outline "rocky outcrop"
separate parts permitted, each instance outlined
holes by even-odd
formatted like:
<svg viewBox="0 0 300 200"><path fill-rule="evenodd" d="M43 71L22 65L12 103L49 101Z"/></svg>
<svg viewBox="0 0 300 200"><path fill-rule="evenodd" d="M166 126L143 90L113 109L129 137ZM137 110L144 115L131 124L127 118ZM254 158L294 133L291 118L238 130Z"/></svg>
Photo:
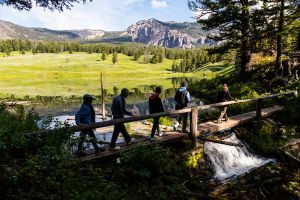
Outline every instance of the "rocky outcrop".
<svg viewBox="0 0 300 200"><path fill-rule="evenodd" d="M105 32L101 30L96 30L84 29L82 30L73 30L69 31L77 35L82 39L88 40L92 40L103 37L105 34Z"/></svg>
<svg viewBox="0 0 300 200"><path fill-rule="evenodd" d="M139 22L134 25L129 26L126 31L121 34L129 36L128 35L132 37L132 41L134 42L138 42L143 43L149 45L154 45L172 48L191 48L195 46L196 40L196 39L191 36L187 34L177 30L173 30L169 27L162 23L154 19L150 19L148 20L144 20Z"/></svg>
<svg viewBox="0 0 300 200"><path fill-rule="evenodd" d="M13 39L14 37L14 35L16 35L15 31L11 23L3 22L5 21L0 21L0 39Z"/></svg>

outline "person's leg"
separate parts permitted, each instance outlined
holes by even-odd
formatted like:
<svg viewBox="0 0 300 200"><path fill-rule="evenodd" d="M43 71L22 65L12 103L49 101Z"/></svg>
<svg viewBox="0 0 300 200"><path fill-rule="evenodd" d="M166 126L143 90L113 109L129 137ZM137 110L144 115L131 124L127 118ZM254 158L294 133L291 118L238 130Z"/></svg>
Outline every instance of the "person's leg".
<svg viewBox="0 0 300 200"><path fill-rule="evenodd" d="M110 148L114 148L116 146L116 142L118 137L121 130L121 124L115 124L114 129L112 136L111 142L110 144Z"/></svg>
<svg viewBox="0 0 300 200"><path fill-rule="evenodd" d="M219 124L221 122L226 112L225 113L224 110L226 111L227 109L226 105L225 107L220 108L222 109L222 110L219 117L217 121Z"/></svg>
<svg viewBox="0 0 300 200"><path fill-rule="evenodd" d="M80 133L80 140L78 144L78 152L82 151L82 147L85 139L86 137L86 132L82 131Z"/></svg>
<svg viewBox="0 0 300 200"><path fill-rule="evenodd" d="M151 133L151 138L153 138L155 134L155 131L158 130L159 132L158 128L159 130L159 118L153 118L153 125Z"/></svg>
<svg viewBox="0 0 300 200"><path fill-rule="evenodd" d="M182 117L180 113L177 117L176 121L173 126L174 130L176 131L178 127L181 122L182 118ZM177 110L181 109L179 105L176 105L175 108L175 110Z"/></svg>
<svg viewBox="0 0 300 200"><path fill-rule="evenodd" d="M177 119L178 123L181 123L182 122L182 118L183 118L182 114L179 114L178 118Z"/></svg>
<svg viewBox="0 0 300 200"><path fill-rule="evenodd" d="M96 152L97 151L100 149L96 142L97 142L97 140L93 130L89 130L88 133L91 139L91 142Z"/></svg>
<svg viewBox="0 0 300 200"><path fill-rule="evenodd" d="M184 113L182 114L183 118L182 129L183 132L187 132L187 121L188 113Z"/></svg>
<svg viewBox="0 0 300 200"><path fill-rule="evenodd" d="M128 132L127 131L125 126L123 122L121 125L120 123L120 130L122 131L120 131L122 134L125 140L125 141L127 144L131 142L131 137L130 137Z"/></svg>
<svg viewBox="0 0 300 200"><path fill-rule="evenodd" d="M226 106L223 111L224 111L224 117L227 122L229 118L227 114L227 108L229 107Z"/></svg>
<svg viewBox="0 0 300 200"><path fill-rule="evenodd" d="M160 133L160 122L159 124L160 118L158 116L157 121L157 131L159 135Z"/></svg>

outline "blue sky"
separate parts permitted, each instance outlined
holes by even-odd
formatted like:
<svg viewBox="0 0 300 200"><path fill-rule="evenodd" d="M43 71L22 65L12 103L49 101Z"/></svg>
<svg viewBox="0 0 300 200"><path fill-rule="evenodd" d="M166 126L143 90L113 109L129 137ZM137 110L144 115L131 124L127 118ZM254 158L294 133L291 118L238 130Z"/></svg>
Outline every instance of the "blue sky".
<svg viewBox="0 0 300 200"><path fill-rule="evenodd" d="M128 26L137 22L138 21L151 18L155 18L162 21L171 21L182 22L187 21L191 22L195 21L193 18L194 13L188 9L187 0L93 0L92 2L88 2L85 4L74 4L73 10L66 10L62 12L55 11L53 12L39 8L34 7L31 11L19 11L10 7L2 6L0 4L0 19L12 22L23 26L34 27L43 27L53 29L82 29L86 28L91 29L100 29L109 31L118 30L125 30Z"/></svg>

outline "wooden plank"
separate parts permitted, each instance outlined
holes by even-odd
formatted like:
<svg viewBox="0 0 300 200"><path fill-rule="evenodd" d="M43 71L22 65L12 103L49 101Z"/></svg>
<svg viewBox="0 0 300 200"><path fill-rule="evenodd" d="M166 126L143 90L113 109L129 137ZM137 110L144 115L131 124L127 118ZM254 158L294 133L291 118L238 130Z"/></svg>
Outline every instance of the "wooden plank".
<svg viewBox="0 0 300 200"><path fill-rule="evenodd" d="M193 109L192 107L190 122L190 130L189 137L191 140L193 144L193 147L196 147L197 146L196 137L197 139L197 134L198 130L197 132L198 118L198 110L195 106Z"/></svg>
<svg viewBox="0 0 300 200"><path fill-rule="evenodd" d="M204 134L216 132L227 129L235 127L240 125L245 124L251 121L256 119L256 111L251 111L253 112L246 113L239 115L231 117L228 121L220 123L220 124L213 122L209 122L203 123L198 125L198 129L199 135ZM261 116L262 118L267 117L275 113L283 110L285 108L281 106L279 106L278 105L273 107L262 109L261 112Z"/></svg>
<svg viewBox="0 0 300 200"><path fill-rule="evenodd" d="M119 150L112 150L106 149L106 151L104 152L95 153L89 152L91 153L87 155L80 158L82 162L83 161L89 161L97 159L101 160L105 159L109 159L117 157L121 153L129 150L133 148L138 145L140 145L147 146L152 144L157 141L159 143L169 143L183 139L188 137L187 134L176 132L166 132L162 137L158 137L156 141L152 141L148 138L138 139L139 140L132 142L134 143L130 145L126 145L126 143L121 143L117 145L121 147L121 149Z"/></svg>

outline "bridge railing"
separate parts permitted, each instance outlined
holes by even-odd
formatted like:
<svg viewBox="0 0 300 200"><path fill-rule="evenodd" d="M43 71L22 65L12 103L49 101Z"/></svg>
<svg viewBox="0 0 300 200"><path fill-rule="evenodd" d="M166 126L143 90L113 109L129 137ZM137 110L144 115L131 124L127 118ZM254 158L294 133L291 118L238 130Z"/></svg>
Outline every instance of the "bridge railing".
<svg viewBox="0 0 300 200"><path fill-rule="evenodd" d="M234 101L230 101L205 105L198 106L185 108L180 110L175 110L171 111L152 114L134 117L128 117L120 119L110 120L95 123L87 125L78 125L69 127L66 131L72 132L81 131L98 128L110 126L120 123L127 123L131 122L140 121L157 117L172 116L185 113L190 113L190 129L189 138L196 144L198 118L199 111L206 109L237 104L249 102L257 102L257 118L260 119L263 99L269 99L281 96L292 95L297 95L297 91L290 91L292 92L287 92L276 94L274 94L254 99L246 99ZM52 132L56 130L46 130L44 131L40 131L37 133L42 135Z"/></svg>

